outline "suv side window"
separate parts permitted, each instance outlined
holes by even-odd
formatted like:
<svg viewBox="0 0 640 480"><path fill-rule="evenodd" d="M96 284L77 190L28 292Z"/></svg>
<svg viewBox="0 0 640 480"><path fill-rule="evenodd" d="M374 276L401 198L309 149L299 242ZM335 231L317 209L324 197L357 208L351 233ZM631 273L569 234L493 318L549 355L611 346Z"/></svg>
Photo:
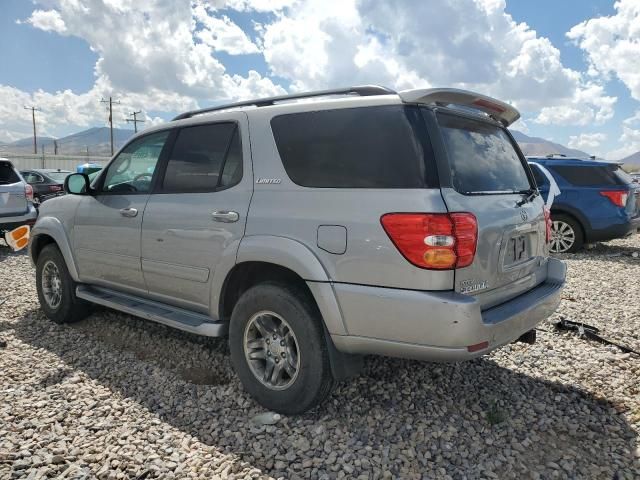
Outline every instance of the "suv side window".
<svg viewBox="0 0 640 480"><path fill-rule="evenodd" d="M552 165L548 167L557 173L570 183L576 186L582 186L586 187L591 186L626 185L616 173L617 166L570 166Z"/></svg>
<svg viewBox="0 0 640 480"><path fill-rule="evenodd" d="M435 164L430 144L421 122L419 109L393 105L314 111L280 115L273 118L271 124L278 151L287 174L294 183L306 187L329 188L431 188L438 182L429 175Z"/></svg>
<svg viewBox="0 0 640 480"><path fill-rule="evenodd" d="M153 177L160 155L170 131L162 131L145 136L134 141L125 148L108 167L101 190L105 192L130 193L146 193L150 191Z"/></svg>
<svg viewBox="0 0 640 480"><path fill-rule="evenodd" d="M174 145L170 154L162 184L162 191L166 193L178 193L211 192L237 184L242 176L242 156L238 129L235 123L217 123L181 128L178 132Z"/></svg>

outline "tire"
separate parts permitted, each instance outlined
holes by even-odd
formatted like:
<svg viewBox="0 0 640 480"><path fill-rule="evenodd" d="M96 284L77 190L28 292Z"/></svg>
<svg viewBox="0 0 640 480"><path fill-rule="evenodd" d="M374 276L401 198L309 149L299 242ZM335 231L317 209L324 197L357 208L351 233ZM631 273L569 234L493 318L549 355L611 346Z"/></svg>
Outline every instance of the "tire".
<svg viewBox="0 0 640 480"><path fill-rule="evenodd" d="M553 253L574 253L582 249L584 245L584 237L580 223L570 216L562 214L552 214L552 238L550 248Z"/></svg>
<svg viewBox="0 0 640 480"><path fill-rule="evenodd" d="M76 284L72 279L67 268L66 263L60 251L56 245L50 244L45 246L38 257L36 264L36 279L38 298L42 309L47 317L54 322L59 324L76 322L86 317L91 312L91 304L75 296ZM54 299L44 290L55 291ZM57 281L53 278L57 276Z"/></svg>
<svg viewBox="0 0 640 480"><path fill-rule="evenodd" d="M230 322L229 341L232 364L246 391L260 404L270 410L289 415L302 413L318 405L327 398L334 385L321 317L315 305L305 292L290 285L269 282L257 285L244 292L234 307ZM266 380L268 363L273 366L272 374L276 371L277 381ZM280 358L280 368L278 374L274 360ZM254 358L248 359L250 353Z"/></svg>

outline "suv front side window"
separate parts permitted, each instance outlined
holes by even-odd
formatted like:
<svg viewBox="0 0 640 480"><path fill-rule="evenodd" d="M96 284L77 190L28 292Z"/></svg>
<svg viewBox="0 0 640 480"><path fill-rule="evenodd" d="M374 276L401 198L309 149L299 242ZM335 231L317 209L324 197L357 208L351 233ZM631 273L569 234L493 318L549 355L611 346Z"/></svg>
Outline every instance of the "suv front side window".
<svg viewBox="0 0 640 480"><path fill-rule="evenodd" d="M153 176L162 150L170 131L163 131L145 136L129 144L116 158L109 166L105 176L102 188L102 192L135 193L146 193L150 192Z"/></svg>

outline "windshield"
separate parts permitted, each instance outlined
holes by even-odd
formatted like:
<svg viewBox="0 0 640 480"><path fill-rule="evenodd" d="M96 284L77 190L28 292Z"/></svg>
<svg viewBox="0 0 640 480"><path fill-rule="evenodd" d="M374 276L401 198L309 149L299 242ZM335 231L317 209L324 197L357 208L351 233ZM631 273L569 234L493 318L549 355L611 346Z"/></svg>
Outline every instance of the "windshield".
<svg viewBox="0 0 640 480"><path fill-rule="evenodd" d="M73 172L65 171L62 171L58 172L47 172L46 175L53 180L60 183L63 183L67 176L71 174Z"/></svg>
<svg viewBox="0 0 640 480"><path fill-rule="evenodd" d="M459 192L465 194L523 192L532 188L524 166L510 138L502 128L489 123L441 112L437 115L449 160L453 183L453 187Z"/></svg>

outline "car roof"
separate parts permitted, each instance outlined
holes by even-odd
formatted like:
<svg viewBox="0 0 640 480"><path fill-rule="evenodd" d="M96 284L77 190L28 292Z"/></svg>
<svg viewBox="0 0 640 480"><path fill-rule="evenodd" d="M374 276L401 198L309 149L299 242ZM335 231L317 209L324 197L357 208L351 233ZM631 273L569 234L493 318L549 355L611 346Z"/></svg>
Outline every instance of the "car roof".
<svg viewBox="0 0 640 480"><path fill-rule="evenodd" d="M29 171L41 173L73 173L72 171L60 169L36 169L33 168L29 169L24 169L20 171Z"/></svg>
<svg viewBox="0 0 640 480"><path fill-rule="evenodd" d="M585 159L566 157L555 157L527 156L527 161L538 163L545 165L574 166L590 166L594 167L611 166L618 166L619 164L615 162L610 162L599 160Z"/></svg>

